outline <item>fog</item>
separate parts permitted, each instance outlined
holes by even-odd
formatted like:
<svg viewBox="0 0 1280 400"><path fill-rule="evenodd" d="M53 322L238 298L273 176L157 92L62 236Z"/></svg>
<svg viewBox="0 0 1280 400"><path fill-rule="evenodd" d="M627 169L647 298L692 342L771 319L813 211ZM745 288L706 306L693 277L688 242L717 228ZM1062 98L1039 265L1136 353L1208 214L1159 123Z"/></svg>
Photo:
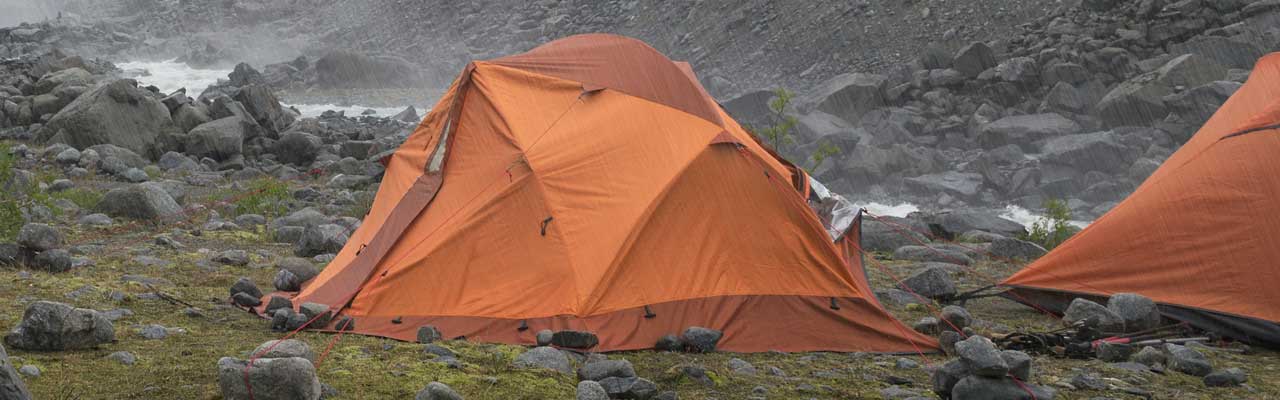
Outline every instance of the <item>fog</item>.
<svg viewBox="0 0 1280 400"><path fill-rule="evenodd" d="M10 26L17 25L23 22L38 22L43 20L56 18L59 11L64 9L70 1L66 0L0 0L0 19L0 26Z"/></svg>

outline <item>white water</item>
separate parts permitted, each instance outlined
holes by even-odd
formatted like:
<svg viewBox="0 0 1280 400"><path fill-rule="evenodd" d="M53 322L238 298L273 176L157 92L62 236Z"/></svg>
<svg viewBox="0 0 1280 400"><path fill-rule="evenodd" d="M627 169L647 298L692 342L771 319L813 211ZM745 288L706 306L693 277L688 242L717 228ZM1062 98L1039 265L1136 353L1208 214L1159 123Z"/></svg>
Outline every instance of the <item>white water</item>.
<svg viewBox="0 0 1280 400"><path fill-rule="evenodd" d="M186 87L188 97L197 97L207 88L227 78L231 70L221 69L196 69L185 64L171 60L156 62L125 62L115 64L124 72L124 76L135 79L144 85L154 85L163 93L169 93ZM402 111L405 107L370 107L358 105L314 104L282 104L287 107L292 106L298 110L303 117L316 117L328 110L344 112L346 116L353 117L361 115L365 110L374 110L377 116L390 117Z"/></svg>
<svg viewBox="0 0 1280 400"><path fill-rule="evenodd" d="M910 203L904 203L888 204L876 202L854 202L855 206L862 208L874 215L883 216L904 217L913 212L920 211L919 207ZM1000 217L1008 219L1029 228L1036 222L1045 217L1022 207L1014 205L1008 205L998 214ZM1067 223L1082 229L1090 224L1088 221L1080 221L1074 220Z"/></svg>

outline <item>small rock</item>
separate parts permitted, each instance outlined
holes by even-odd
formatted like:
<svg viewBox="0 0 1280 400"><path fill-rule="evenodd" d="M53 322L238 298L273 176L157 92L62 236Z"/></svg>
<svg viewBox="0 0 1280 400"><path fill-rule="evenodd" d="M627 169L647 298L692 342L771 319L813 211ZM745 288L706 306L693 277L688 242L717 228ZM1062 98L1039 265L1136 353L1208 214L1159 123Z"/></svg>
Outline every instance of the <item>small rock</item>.
<svg viewBox="0 0 1280 400"><path fill-rule="evenodd" d="M448 386L442 383L432 381L426 387L417 393L414 400L463 400L462 396Z"/></svg>
<svg viewBox="0 0 1280 400"><path fill-rule="evenodd" d="M231 286L229 291L231 295L235 295L237 293L244 293L255 298L260 298L264 295L261 291L251 279L247 277L241 277Z"/></svg>
<svg viewBox="0 0 1280 400"><path fill-rule="evenodd" d="M1128 361L1134 351L1133 347L1127 344L1117 343L1101 342L1096 351L1097 356L1101 361L1115 363Z"/></svg>
<svg viewBox="0 0 1280 400"><path fill-rule="evenodd" d="M656 342L655 347L656 350L665 351L683 351L684 347L683 341L675 335L668 334L663 336Z"/></svg>
<svg viewBox="0 0 1280 400"><path fill-rule="evenodd" d="M943 323L939 326L943 329L952 330L963 329L969 326L972 320L972 316L965 308L954 305L944 306L940 314Z"/></svg>
<svg viewBox="0 0 1280 400"><path fill-rule="evenodd" d="M299 309L299 313L308 321L313 321L307 326L316 327L325 327L330 321L331 315L329 306L322 304L310 302L302 304Z"/></svg>
<svg viewBox="0 0 1280 400"><path fill-rule="evenodd" d="M1078 374L1071 379L1071 385L1078 389L1085 390L1093 390L1098 391L1105 390L1110 386L1102 378L1097 375L1091 374Z"/></svg>
<svg viewBox="0 0 1280 400"><path fill-rule="evenodd" d="M552 344L559 347L579 349L589 349L598 345L599 341L597 337L594 333L583 331L565 330L556 332L552 335Z"/></svg>
<svg viewBox="0 0 1280 400"><path fill-rule="evenodd" d="M1205 385L1211 387L1215 387L1238 386L1244 384L1248 379L1246 372L1239 368L1228 368L1228 369L1217 371L1206 375L1203 380Z"/></svg>
<svg viewBox="0 0 1280 400"><path fill-rule="evenodd" d="M279 296L271 296L263 312L267 315L273 315L277 309L292 309L293 305L290 299Z"/></svg>
<svg viewBox="0 0 1280 400"><path fill-rule="evenodd" d="M1027 354L1023 352L1014 350L1003 350L999 354L1009 367L1009 374L1023 381L1030 381L1032 374L1032 358Z"/></svg>
<svg viewBox="0 0 1280 400"><path fill-rule="evenodd" d="M103 314L93 310L72 307L66 304L44 301L37 301L28 306L21 321L4 339L5 344L18 349L42 351L57 351L92 348L115 340L114 328L110 321Z"/></svg>
<svg viewBox="0 0 1280 400"><path fill-rule="evenodd" d="M1162 351L1150 346L1144 346L1137 354L1132 357L1133 361L1145 365L1149 367L1157 365L1163 365L1167 360L1166 356Z"/></svg>
<svg viewBox="0 0 1280 400"><path fill-rule="evenodd" d="M936 267L929 267L913 275L902 281L902 285L912 292L925 297L935 299L945 299L956 295L957 291L949 272L945 268Z"/></svg>
<svg viewBox="0 0 1280 400"><path fill-rule="evenodd" d="M598 381L610 377L634 377L636 374L632 365L629 361L623 360L602 360L587 363L578 370L578 379L586 381Z"/></svg>
<svg viewBox="0 0 1280 400"><path fill-rule="evenodd" d="M552 344L553 335L553 331L547 329L538 331L535 338L537 346L548 346Z"/></svg>
<svg viewBox="0 0 1280 400"><path fill-rule="evenodd" d="M577 400L609 400L608 394L603 387L596 381L585 380L578 383L575 398Z"/></svg>
<svg viewBox="0 0 1280 400"><path fill-rule="evenodd" d="M114 352L107 356L108 359L118 362L124 365L134 365L136 362L136 356L132 353L125 351L118 351Z"/></svg>
<svg viewBox="0 0 1280 400"><path fill-rule="evenodd" d="M1082 321L1085 325L1101 332L1112 333L1120 333L1125 331L1125 322L1123 318L1108 308L1092 301L1081 298L1076 298L1070 304L1063 315L1063 322L1067 325L1073 325Z"/></svg>
<svg viewBox="0 0 1280 400"><path fill-rule="evenodd" d="M139 331L139 335L146 339L155 340L165 339L169 334L168 330L164 326L152 324L142 327Z"/></svg>
<svg viewBox="0 0 1280 400"><path fill-rule="evenodd" d="M250 260L247 252L243 250L228 250L218 254L212 260L225 265L242 266L248 265Z"/></svg>
<svg viewBox="0 0 1280 400"><path fill-rule="evenodd" d="M740 375L755 375L757 371L754 365L744 360L737 358L731 358L728 364L731 372Z"/></svg>
<svg viewBox="0 0 1280 400"><path fill-rule="evenodd" d="M721 331L712 329L694 326L685 329L681 336L682 341L685 345L685 348L692 352L699 353L707 353L714 352L719 341L723 335Z"/></svg>
<svg viewBox="0 0 1280 400"><path fill-rule="evenodd" d="M428 344L442 339L442 333L435 327L430 325L419 327L416 338L418 343Z"/></svg>
<svg viewBox="0 0 1280 400"><path fill-rule="evenodd" d="M24 375L35 378L41 376L41 370L37 367L33 365L24 365L18 369L18 372Z"/></svg>
<svg viewBox="0 0 1280 400"><path fill-rule="evenodd" d="M652 397L657 391L657 386L652 382L644 378L632 377L627 378L609 377L598 382L607 392L610 398L625 399L647 399Z"/></svg>
<svg viewBox="0 0 1280 400"><path fill-rule="evenodd" d="M930 374L932 391L943 398L950 398L953 389L958 382L970 374L970 371L964 361L958 359L948 362L935 370Z"/></svg>
<svg viewBox="0 0 1280 400"><path fill-rule="evenodd" d="M954 386L951 392L951 399L1009 399L1013 400L1054 399L1057 393L1051 388L1024 382L1018 383L1011 379L985 377L976 375L963 378Z"/></svg>
<svg viewBox="0 0 1280 400"><path fill-rule="evenodd" d="M517 368L543 368L557 371L568 374L573 372L568 358L564 353L557 349L550 347L536 347L527 351L516 357L514 364Z"/></svg>
<svg viewBox="0 0 1280 400"><path fill-rule="evenodd" d="M1212 366L1207 358L1203 354L1196 350L1185 346L1174 344L1165 344L1165 350L1168 355L1168 368L1193 376L1204 377L1212 372Z"/></svg>
<svg viewBox="0 0 1280 400"><path fill-rule="evenodd" d="M238 292L233 295L231 299L234 304L245 307L256 307L262 304L261 299L253 296L247 293L242 292Z"/></svg>

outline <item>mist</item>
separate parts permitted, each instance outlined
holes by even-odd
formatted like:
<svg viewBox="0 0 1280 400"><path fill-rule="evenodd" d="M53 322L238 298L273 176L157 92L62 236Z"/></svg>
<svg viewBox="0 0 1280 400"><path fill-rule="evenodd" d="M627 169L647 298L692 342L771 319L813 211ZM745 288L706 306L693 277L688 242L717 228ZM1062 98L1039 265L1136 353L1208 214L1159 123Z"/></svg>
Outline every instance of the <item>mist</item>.
<svg viewBox="0 0 1280 400"><path fill-rule="evenodd" d="M11 26L18 25L24 22L38 22L57 18L59 11L64 10L68 4L68 0L0 0L0 13L0 26Z"/></svg>

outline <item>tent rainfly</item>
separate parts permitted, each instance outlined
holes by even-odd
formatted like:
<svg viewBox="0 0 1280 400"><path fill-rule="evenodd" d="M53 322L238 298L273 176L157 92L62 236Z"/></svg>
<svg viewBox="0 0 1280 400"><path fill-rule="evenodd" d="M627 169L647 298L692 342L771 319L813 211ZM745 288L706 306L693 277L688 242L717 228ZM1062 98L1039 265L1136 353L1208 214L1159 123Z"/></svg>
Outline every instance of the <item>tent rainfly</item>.
<svg viewBox="0 0 1280 400"><path fill-rule="evenodd" d="M396 153L383 160L388 167L369 213L334 260L292 298L294 303L319 302L356 321L354 332L411 341L421 326L432 325L448 338L531 345L540 329L595 331L603 351L652 348L661 337L696 325L724 331L719 347L731 351L840 351L907 352L936 350L937 342L904 326L881 307L868 285L857 246L860 235L857 210L823 218L806 200L826 192L799 169L767 150L715 104L685 63L674 62L640 41L613 35L589 34L557 40L518 55L470 63Z"/></svg>
<svg viewBox="0 0 1280 400"><path fill-rule="evenodd" d="M1280 53L1261 58L1246 82L1185 145L1164 162L1134 193L1094 223L1034 263L1003 282L1025 301L1050 310L1062 311L1076 296L1101 300L1113 294L1129 292L1146 296L1157 302L1163 315L1225 336L1270 347L1280 346L1280 242Z"/></svg>

